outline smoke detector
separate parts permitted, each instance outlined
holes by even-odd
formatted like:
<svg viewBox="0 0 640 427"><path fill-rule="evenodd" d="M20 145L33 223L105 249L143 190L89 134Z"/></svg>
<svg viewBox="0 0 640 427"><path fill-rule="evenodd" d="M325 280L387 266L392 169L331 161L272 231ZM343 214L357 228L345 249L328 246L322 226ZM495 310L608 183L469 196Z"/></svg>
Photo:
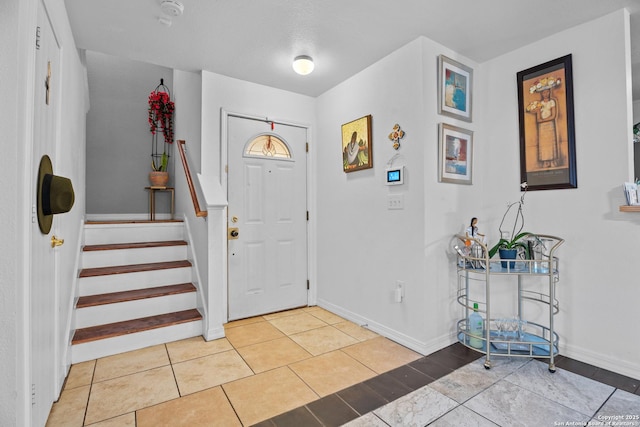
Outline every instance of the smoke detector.
<svg viewBox="0 0 640 427"><path fill-rule="evenodd" d="M181 16L184 10L183 4L175 0L165 0L161 2L160 7L163 13L167 15L172 17L176 17Z"/></svg>

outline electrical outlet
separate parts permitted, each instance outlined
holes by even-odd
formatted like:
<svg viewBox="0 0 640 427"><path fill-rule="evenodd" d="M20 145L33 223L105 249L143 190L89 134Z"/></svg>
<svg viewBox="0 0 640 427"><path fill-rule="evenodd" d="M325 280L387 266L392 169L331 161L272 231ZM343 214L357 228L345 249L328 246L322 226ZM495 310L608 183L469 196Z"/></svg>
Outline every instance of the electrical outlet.
<svg viewBox="0 0 640 427"><path fill-rule="evenodd" d="M391 210L399 210L404 209L404 199L403 194L392 194L388 195L388 209Z"/></svg>

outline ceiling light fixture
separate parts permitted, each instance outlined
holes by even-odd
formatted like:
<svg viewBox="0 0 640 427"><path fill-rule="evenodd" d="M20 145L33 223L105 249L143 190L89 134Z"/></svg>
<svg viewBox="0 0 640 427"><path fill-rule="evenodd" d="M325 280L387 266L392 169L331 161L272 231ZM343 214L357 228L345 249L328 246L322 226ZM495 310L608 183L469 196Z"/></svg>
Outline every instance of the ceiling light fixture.
<svg viewBox="0 0 640 427"><path fill-rule="evenodd" d="M311 73L314 69L314 64L313 59L309 56L305 55L301 55L294 58L293 64L293 68L295 72L301 75L307 75Z"/></svg>

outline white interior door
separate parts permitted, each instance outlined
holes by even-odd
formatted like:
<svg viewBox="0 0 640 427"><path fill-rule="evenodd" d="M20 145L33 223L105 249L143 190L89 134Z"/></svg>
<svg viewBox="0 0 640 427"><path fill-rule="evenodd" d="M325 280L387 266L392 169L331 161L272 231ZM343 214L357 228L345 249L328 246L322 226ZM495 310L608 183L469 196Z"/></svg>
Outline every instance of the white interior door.
<svg viewBox="0 0 640 427"><path fill-rule="evenodd" d="M55 230L55 219L50 233L46 235L41 232L37 218L33 218L31 230L30 325L30 356L32 395L31 425L37 426L45 425L52 403L57 398L56 385L56 356L54 339L56 330L56 274L55 251L51 246L51 236ZM60 50L44 4L39 1L37 21L39 38L36 49L34 104L34 120L31 199L35 208L37 201L37 173L42 156L46 154L52 159L54 173L56 173L56 143L58 110L60 93L59 59Z"/></svg>
<svg viewBox="0 0 640 427"><path fill-rule="evenodd" d="M237 238L228 240L229 320L233 320L307 305L307 261L306 128L269 122L229 115L228 120L228 227L237 229Z"/></svg>

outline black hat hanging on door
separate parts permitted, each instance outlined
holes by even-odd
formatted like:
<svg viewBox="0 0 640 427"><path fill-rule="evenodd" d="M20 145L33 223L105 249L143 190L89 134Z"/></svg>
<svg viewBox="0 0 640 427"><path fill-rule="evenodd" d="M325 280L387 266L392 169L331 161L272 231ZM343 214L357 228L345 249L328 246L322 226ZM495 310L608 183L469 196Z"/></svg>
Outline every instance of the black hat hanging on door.
<svg viewBox="0 0 640 427"><path fill-rule="evenodd" d="M75 198L71 180L65 177L57 176L53 174L52 164L49 156L45 155L41 159L38 174L37 199L37 216L40 229L43 234L48 234L51 228L54 214L64 213L70 211L74 203Z"/></svg>

